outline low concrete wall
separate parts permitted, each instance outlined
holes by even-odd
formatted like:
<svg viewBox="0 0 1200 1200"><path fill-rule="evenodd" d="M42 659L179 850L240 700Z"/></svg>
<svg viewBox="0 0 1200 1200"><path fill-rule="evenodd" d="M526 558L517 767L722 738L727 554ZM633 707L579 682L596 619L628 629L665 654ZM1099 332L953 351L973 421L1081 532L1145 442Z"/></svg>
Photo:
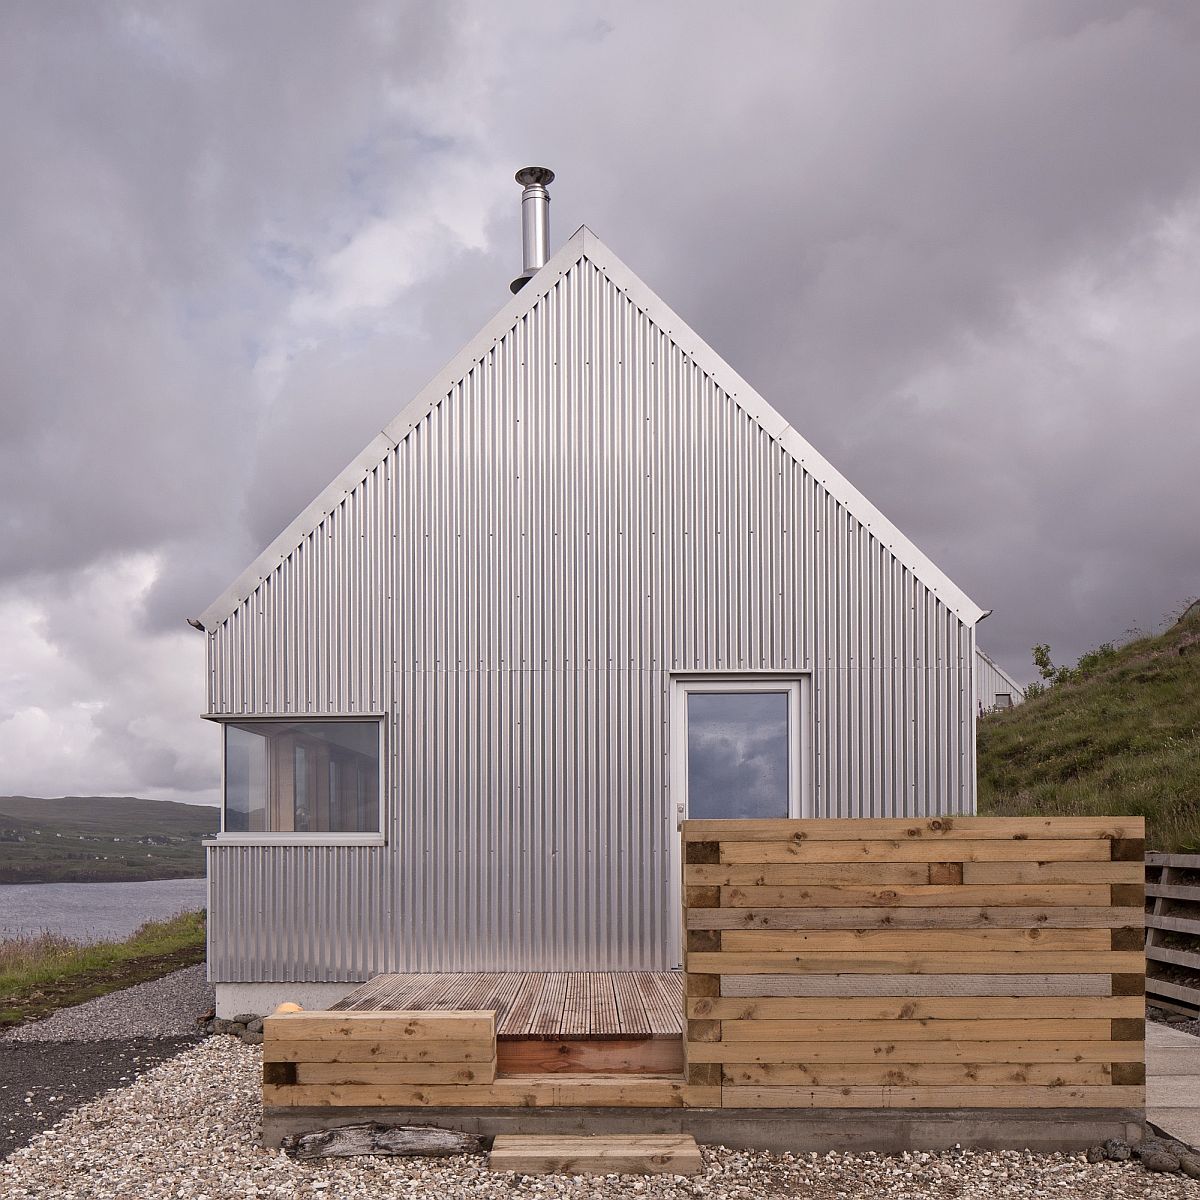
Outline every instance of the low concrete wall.
<svg viewBox="0 0 1200 1200"><path fill-rule="evenodd" d="M252 1013L261 1017L273 1013L280 1003L293 1002L308 1010L322 1010L337 1002L360 985L356 983L227 982L214 984L216 996L216 1015L220 1018L229 1019L236 1015Z"/></svg>

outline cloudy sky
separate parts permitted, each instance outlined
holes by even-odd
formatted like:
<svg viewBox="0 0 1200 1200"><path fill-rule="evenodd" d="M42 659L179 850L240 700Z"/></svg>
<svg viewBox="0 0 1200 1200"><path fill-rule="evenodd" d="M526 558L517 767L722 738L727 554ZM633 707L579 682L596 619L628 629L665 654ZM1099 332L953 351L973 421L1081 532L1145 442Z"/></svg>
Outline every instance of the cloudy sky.
<svg viewBox="0 0 1200 1200"><path fill-rule="evenodd" d="M1200 6L1189 2L789 3L673 3L104 3L16 0L0 13L0 300L4 347L0 360L0 792L133 794L214 802L218 745L201 712L203 638L183 622L203 609L504 301L518 262L516 166L539 161L555 168L552 243L586 221L978 602L993 609L980 642L1024 679L1035 640L1064 660L1135 625L1151 630L1200 588Z"/></svg>

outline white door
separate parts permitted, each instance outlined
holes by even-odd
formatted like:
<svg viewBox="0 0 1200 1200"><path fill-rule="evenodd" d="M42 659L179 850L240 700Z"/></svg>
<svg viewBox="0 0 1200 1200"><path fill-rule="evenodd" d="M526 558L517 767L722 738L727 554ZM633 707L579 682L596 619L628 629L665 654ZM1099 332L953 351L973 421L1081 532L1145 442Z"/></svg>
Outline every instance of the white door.
<svg viewBox="0 0 1200 1200"><path fill-rule="evenodd" d="M676 819L739 819L800 817L807 815L810 768L805 706L807 678L739 677L714 679L692 678L674 680L671 721L671 793ZM681 902L682 848L676 835L673 874L676 900ZM681 943L676 956L681 962Z"/></svg>

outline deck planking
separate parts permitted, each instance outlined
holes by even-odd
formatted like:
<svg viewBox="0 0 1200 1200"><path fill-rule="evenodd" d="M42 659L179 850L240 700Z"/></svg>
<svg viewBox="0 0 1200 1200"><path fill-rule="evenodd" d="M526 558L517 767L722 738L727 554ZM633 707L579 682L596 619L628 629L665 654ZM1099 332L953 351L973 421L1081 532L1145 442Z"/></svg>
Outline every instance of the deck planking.
<svg viewBox="0 0 1200 1200"><path fill-rule="evenodd" d="M682 974L675 972L627 972L432 973L386 974L375 977L332 1006L337 1011L417 1011L494 1010L498 1040L537 1039L562 1040L679 1038L683 1032L684 1011Z"/></svg>

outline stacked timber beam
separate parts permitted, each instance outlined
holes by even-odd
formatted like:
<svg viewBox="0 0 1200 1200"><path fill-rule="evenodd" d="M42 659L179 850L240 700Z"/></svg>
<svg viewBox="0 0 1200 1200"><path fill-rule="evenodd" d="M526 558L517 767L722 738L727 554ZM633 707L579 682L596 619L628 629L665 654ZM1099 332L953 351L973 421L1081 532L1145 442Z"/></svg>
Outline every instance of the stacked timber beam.
<svg viewBox="0 0 1200 1200"><path fill-rule="evenodd" d="M685 821L687 1079L727 1108L1140 1109L1144 1103L1143 822L1136 818L943 818L925 820Z"/></svg>
<svg viewBox="0 0 1200 1200"><path fill-rule="evenodd" d="M1148 961L1147 992L1153 1001L1161 1006L1193 1016L1200 1014L1200 855L1153 853L1146 855L1147 878L1146 953Z"/></svg>
<svg viewBox="0 0 1200 1200"><path fill-rule="evenodd" d="M456 1104L486 1088L496 1077L496 1046L494 1012L485 1011L386 1013L303 1011L274 1015L264 1021L263 1104L287 1106L306 1105L367 1106L393 1103Z"/></svg>
<svg viewBox="0 0 1200 1200"><path fill-rule="evenodd" d="M271 1016L264 1023L263 1107L267 1108L373 1109L378 1108L564 1107L681 1108L690 1100L704 1099L704 1089L689 1089L679 1074L579 1073L555 1072L498 1075L494 1011L415 1011L377 1010L296 1012Z"/></svg>

